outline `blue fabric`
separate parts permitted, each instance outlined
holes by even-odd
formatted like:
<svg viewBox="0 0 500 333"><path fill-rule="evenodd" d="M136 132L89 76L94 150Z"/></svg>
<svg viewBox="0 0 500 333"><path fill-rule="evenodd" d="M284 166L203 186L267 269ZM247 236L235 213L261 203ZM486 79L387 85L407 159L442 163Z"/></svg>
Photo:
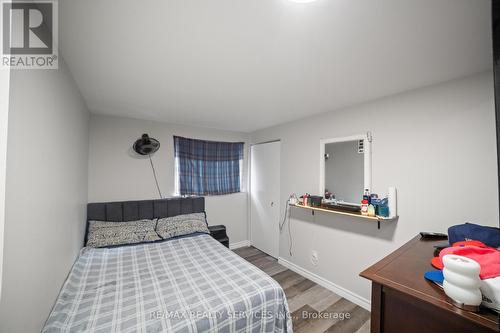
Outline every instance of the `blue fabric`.
<svg viewBox="0 0 500 333"><path fill-rule="evenodd" d="M193 139L174 136L174 145L175 157L177 161L177 169L179 180L179 191L181 195L219 195L240 192L240 162L243 158L243 151L244 143L240 142L235 143L210 141Z"/></svg>
<svg viewBox="0 0 500 333"><path fill-rule="evenodd" d="M448 236L450 244L461 241L470 240L476 240L481 242L488 246L496 248L500 247L500 229L495 227L483 226L475 224L469 223L462 224L453 226L448 229Z"/></svg>
<svg viewBox="0 0 500 333"><path fill-rule="evenodd" d="M430 271L425 273L424 276L427 280L434 282L440 285L442 285L444 280L444 278L442 270L436 270L434 271Z"/></svg>

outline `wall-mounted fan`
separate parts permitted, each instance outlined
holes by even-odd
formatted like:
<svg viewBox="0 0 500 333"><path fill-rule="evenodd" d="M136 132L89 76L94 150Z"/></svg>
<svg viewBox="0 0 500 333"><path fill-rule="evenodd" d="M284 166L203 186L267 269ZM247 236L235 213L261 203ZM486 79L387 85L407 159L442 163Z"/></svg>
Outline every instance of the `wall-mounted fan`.
<svg viewBox="0 0 500 333"><path fill-rule="evenodd" d="M159 141L153 138L150 138L148 134L143 134L142 137L135 141L133 145L133 150L139 154L142 155L149 155L153 154L159 149L160 145Z"/></svg>
<svg viewBox="0 0 500 333"><path fill-rule="evenodd" d="M154 165L152 160L151 155L158 151L160 147L159 141L151 137L147 134L143 134L139 139L135 141L132 148L137 153L141 155L148 155L151 166L156 185L160 198L162 198L162 194L159 186Z"/></svg>

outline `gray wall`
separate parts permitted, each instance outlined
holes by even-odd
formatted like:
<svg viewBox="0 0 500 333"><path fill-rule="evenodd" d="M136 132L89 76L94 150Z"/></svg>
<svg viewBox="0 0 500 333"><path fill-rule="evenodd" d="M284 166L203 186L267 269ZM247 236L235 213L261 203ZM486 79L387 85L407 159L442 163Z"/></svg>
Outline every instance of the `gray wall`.
<svg viewBox="0 0 500 333"><path fill-rule="evenodd" d="M7 167L5 240L4 247L3 293L0 303L0 332L19 333L39 332L53 305L60 289L82 245L85 223L85 207L87 200L88 152L88 129L89 113L65 65L60 59L60 70L12 70L11 80Z"/></svg>
<svg viewBox="0 0 500 333"><path fill-rule="evenodd" d="M211 140L230 141L248 141L248 135L244 133L214 130L120 117L92 115L90 129L89 182L89 202L143 199L153 199L158 197L148 158L139 157L131 149L133 142L145 132L160 141L161 145L159 151L153 157L160 187L164 196L174 196L174 162L173 135ZM206 197L206 208L209 225L222 224L226 225L231 244L248 240L247 211L247 192L221 196ZM247 146L246 144L243 174L244 185L242 190L246 192L247 166Z"/></svg>
<svg viewBox="0 0 500 333"><path fill-rule="evenodd" d="M2 277L3 257L3 253L5 210L5 192L6 170L7 139L8 119L9 92L10 80L10 69L0 68L0 301L2 296Z"/></svg>
<svg viewBox="0 0 500 333"><path fill-rule="evenodd" d="M363 194L364 180L364 155L358 152L358 141L351 141L347 142L338 142L325 145L325 153L328 153L330 157L325 162L325 189L327 189L335 195L337 199L352 203L360 203ZM321 192L317 194L323 195Z"/></svg>
<svg viewBox="0 0 500 333"><path fill-rule="evenodd" d="M370 297L370 283L358 276L360 272L422 231L435 231L446 232L449 226L467 221L498 226L498 208L494 104L492 76L488 73L408 92L361 105L259 131L252 134L253 143L281 138L281 199L283 204L290 193L317 193L319 185L319 142L321 138L342 137L371 131L373 135L373 190L384 194L390 185L398 188L399 218L398 222L384 223L380 231L373 222L324 213L312 215L307 211L292 208L293 257L288 255L288 229L284 230L280 237L280 256L314 273L368 301ZM311 250L319 251L319 263L316 267L310 263Z"/></svg>

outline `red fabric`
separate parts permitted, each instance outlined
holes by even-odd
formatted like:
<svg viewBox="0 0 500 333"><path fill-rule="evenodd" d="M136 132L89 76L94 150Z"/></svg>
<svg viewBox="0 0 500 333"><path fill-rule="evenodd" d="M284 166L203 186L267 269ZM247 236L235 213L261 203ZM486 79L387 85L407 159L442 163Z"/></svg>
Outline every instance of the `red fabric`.
<svg viewBox="0 0 500 333"><path fill-rule="evenodd" d="M440 270L442 270L444 267L443 263L440 257L439 256L437 257L433 257L431 261L432 266Z"/></svg>
<svg viewBox="0 0 500 333"><path fill-rule="evenodd" d="M476 240L468 240L466 241L461 241L453 243L451 247L456 247L473 246L484 247L488 247L488 246L481 242ZM441 270L443 269L443 264L441 258L437 257L434 257L431 261L432 266Z"/></svg>
<svg viewBox="0 0 500 333"><path fill-rule="evenodd" d="M442 249L438 257L433 258L431 262L433 266L439 269L443 269L442 259L444 255L451 254L460 255L474 260L479 263L481 267L480 274L480 279L486 279L500 276L500 251L494 248L490 247L466 246L455 246Z"/></svg>

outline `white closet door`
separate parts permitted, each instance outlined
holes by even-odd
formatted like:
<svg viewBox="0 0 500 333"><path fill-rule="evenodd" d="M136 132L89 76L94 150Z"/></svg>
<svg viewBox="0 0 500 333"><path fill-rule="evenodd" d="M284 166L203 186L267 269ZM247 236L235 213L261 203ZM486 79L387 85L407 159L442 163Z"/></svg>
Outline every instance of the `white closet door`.
<svg viewBox="0 0 500 333"><path fill-rule="evenodd" d="M279 216L280 204L279 200L280 196L280 142L265 143L251 146L250 194L251 208L250 206L251 224L251 237L252 245L262 251L276 258L279 256Z"/></svg>

